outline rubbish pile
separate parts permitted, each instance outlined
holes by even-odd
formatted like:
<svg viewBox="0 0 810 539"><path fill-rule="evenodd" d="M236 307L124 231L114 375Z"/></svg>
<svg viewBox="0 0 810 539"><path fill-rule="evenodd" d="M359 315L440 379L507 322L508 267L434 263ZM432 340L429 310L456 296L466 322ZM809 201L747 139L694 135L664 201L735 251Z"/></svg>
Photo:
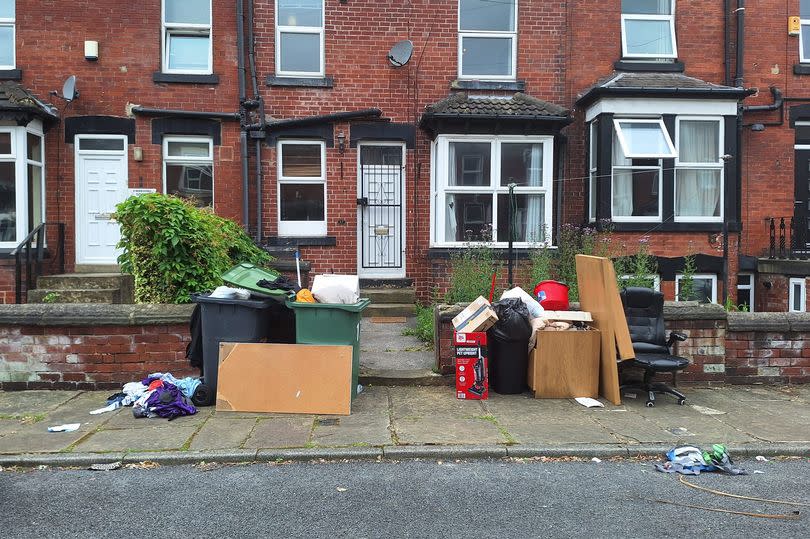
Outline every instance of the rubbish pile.
<svg viewBox="0 0 810 539"><path fill-rule="evenodd" d="M654 464L656 470L666 473L678 473L684 475L698 475L703 472L711 472L720 471L732 475L748 475L748 472L743 469L735 467L725 445L715 443L709 451L705 451L693 446L677 446L666 453L667 462Z"/></svg>
<svg viewBox="0 0 810 539"><path fill-rule="evenodd" d="M179 380L169 373L153 373L139 382L130 382L124 385L121 392L110 396L107 400L107 406L91 411L90 414L95 415L115 410L121 407L131 407L135 418L152 418L159 417L171 420L182 416L196 414L197 410L193 403L199 391L203 386L199 379L188 377Z"/></svg>

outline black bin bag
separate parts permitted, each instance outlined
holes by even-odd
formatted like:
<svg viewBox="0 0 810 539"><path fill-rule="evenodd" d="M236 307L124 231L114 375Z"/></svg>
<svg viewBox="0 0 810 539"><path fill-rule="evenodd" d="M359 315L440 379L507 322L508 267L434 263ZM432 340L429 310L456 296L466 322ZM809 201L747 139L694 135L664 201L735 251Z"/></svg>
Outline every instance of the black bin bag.
<svg viewBox="0 0 810 539"><path fill-rule="evenodd" d="M490 362L490 387L496 392L502 394L517 394L525 391L527 383L528 353L528 344L531 333L528 308L519 298L509 298L494 302L492 306L499 319L494 326L489 329L487 333Z"/></svg>

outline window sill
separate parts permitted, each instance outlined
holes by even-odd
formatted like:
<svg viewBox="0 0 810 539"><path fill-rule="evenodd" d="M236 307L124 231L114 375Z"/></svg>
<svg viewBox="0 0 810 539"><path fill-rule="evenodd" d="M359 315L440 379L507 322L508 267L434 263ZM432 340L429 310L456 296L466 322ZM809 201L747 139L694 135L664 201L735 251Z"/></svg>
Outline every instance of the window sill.
<svg viewBox="0 0 810 539"><path fill-rule="evenodd" d="M272 75L268 75L266 82L266 86L291 87L320 88L332 88L334 85L334 80L332 76L327 76L319 78L297 77L289 77Z"/></svg>
<svg viewBox="0 0 810 539"><path fill-rule="evenodd" d="M722 232L723 222L667 222L663 223L637 222L617 222L613 221L610 225L612 229L617 232L647 232L654 228L656 232ZM729 223L729 231L733 232L733 223Z"/></svg>
<svg viewBox="0 0 810 539"><path fill-rule="evenodd" d="M469 249L468 245L459 245L456 247L432 247L427 250L427 259L434 260L450 259L454 253L458 253L462 249ZM525 260L530 258L531 254L534 249L523 247L513 249L513 259ZM502 247L491 247L495 259L504 260L508 259L508 248ZM549 248L553 250L557 248L553 247Z"/></svg>
<svg viewBox="0 0 810 539"><path fill-rule="evenodd" d="M18 81L22 79L22 69L5 69L0 71L0 80L13 80Z"/></svg>
<svg viewBox="0 0 810 539"><path fill-rule="evenodd" d="M673 62L630 61L625 60L621 60L614 63L614 67L617 71L636 72L656 72L679 73L684 72L685 67L683 62L677 60Z"/></svg>
<svg viewBox="0 0 810 539"><path fill-rule="evenodd" d="M524 92L526 84L524 80L510 81L496 81L476 80L458 79L451 82L450 89L471 90L503 90Z"/></svg>
<svg viewBox="0 0 810 539"><path fill-rule="evenodd" d="M800 63L798 64L794 64L793 69L793 73L796 75L810 75L810 63Z"/></svg>
<svg viewBox="0 0 810 539"><path fill-rule="evenodd" d="M266 245L274 247L318 246L327 246L329 247L336 246L336 236L313 236L303 237L281 236L271 236L266 238Z"/></svg>
<svg viewBox="0 0 810 539"><path fill-rule="evenodd" d="M189 74L171 73L155 72L153 75L153 82L158 83L175 83L198 84L208 84L210 85L219 84L219 76L215 74Z"/></svg>

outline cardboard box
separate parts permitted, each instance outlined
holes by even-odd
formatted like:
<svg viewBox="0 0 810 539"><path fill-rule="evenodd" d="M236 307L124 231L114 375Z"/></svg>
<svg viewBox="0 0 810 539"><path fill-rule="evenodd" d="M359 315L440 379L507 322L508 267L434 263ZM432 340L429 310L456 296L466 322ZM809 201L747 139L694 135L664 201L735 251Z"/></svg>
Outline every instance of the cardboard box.
<svg viewBox="0 0 810 539"><path fill-rule="evenodd" d="M566 398L587 397L598 398L599 383L600 341L600 332L596 330L545 331L541 330L536 332L537 345L530 353L528 371L528 383L537 398Z"/></svg>
<svg viewBox="0 0 810 539"><path fill-rule="evenodd" d="M484 297L480 296L452 320L455 331L466 333L483 332L493 326L498 320L497 316L487 300Z"/></svg>
<svg viewBox="0 0 810 539"><path fill-rule="evenodd" d="M458 399L473 400L486 400L488 396L488 369L487 346L487 336L485 332L465 333L454 332L454 342L456 353L456 390Z"/></svg>

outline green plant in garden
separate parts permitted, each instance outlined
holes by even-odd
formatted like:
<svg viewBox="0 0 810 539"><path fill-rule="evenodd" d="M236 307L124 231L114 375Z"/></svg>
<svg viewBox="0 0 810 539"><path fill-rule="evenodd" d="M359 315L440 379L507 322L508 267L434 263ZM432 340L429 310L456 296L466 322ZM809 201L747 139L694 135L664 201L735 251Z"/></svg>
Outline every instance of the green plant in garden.
<svg viewBox="0 0 810 539"><path fill-rule="evenodd" d="M684 267L681 274L681 278L678 285L677 301L692 301L697 300L694 282L694 276L696 272L696 264L694 254L689 254L684 257Z"/></svg>
<svg viewBox="0 0 810 539"><path fill-rule="evenodd" d="M434 306L424 306L416 304L416 327L406 327L402 332L403 335L416 337L423 341L427 344L429 349L433 349L434 345Z"/></svg>
<svg viewBox="0 0 810 539"><path fill-rule="evenodd" d="M135 283L135 300L139 303L182 303L190 301L190 293L205 291L222 284L221 275L237 263L246 262L262 265L270 261L271 257L252 242L239 225L230 220L215 215L209 210L197 208L180 198L161 194L146 194L128 199L117 205L115 217L121 226L121 240L117 246L124 250L119 260L122 270L133 275Z"/></svg>
<svg viewBox="0 0 810 539"><path fill-rule="evenodd" d="M658 272L657 263L656 258L650 254L648 245L649 241L647 238L643 238L639 243L639 249L635 254L618 258L615 262L616 275L619 280L619 287L639 287L654 288L655 278ZM623 280L621 276L628 276Z"/></svg>
<svg viewBox="0 0 810 539"><path fill-rule="evenodd" d="M489 242L477 243L470 242L462 249L452 252L450 256L450 287L445 296L445 302L450 303L470 302L481 296L487 297L491 286L493 272L497 269L494 252Z"/></svg>
<svg viewBox="0 0 810 539"><path fill-rule="evenodd" d="M60 298L60 297L59 293L55 292L49 292L42 297L42 302L47 304L54 303L58 303Z"/></svg>

